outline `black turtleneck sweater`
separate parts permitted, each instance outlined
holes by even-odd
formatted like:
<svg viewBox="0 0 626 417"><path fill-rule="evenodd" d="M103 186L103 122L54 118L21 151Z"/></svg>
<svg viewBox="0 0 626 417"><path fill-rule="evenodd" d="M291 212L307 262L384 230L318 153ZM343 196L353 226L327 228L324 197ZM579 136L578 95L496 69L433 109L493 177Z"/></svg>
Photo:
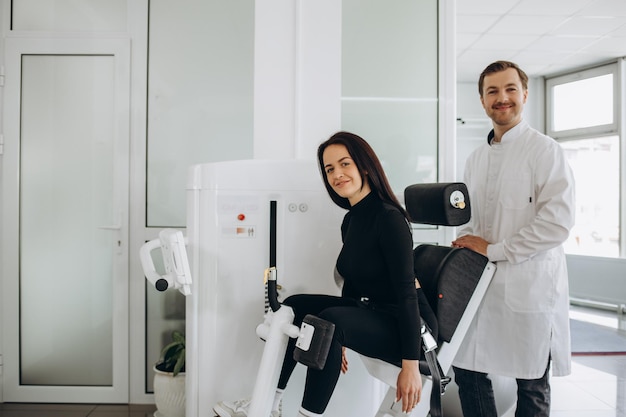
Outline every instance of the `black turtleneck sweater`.
<svg viewBox="0 0 626 417"><path fill-rule="evenodd" d="M337 269L344 279L342 296L359 300L363 297L397 316L403 359L418 359L420 354L419 313L418 299L415 285L413 267L413 245L410 227L402 213L393 205L383 202L374 192L370 192L367 196L350 209L345 216L341 227L343 246L337 261Z"/></svg>

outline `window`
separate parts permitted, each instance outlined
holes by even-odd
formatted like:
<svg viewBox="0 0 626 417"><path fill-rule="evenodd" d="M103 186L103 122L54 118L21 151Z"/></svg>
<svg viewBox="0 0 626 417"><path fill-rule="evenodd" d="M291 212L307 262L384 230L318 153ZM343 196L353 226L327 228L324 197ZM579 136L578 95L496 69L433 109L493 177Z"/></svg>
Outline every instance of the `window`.
<svg viewBox="0 0 626 417"><path fill-rule="evenodd" d="M613 82L613 73L562 84L555 85L553 91L553 130L556 132L600 126L610 126L614 123L612 86ZM588 103L593 103L593 107L589 105L583 106L579 105L582 97Z"/></svg>
<svg viewBox="0 0 626 417"><path fill-rule="evenodd" d="M548 79L546 83L548 118L548 134L559 141L564 149L575 177L576 185L576 223L565 246L566 252L570 254L609 257L620 257L620 141L618 126L619 119L618 68L617 63Z"/></svg>
<svg viewBox="0 0 626 417"><path fill-rule="evenodd" d="M576 223L565 246L567 253L574 254L613 257L619 257L619 136L610 136L561 142L576 178Z"/></svg>

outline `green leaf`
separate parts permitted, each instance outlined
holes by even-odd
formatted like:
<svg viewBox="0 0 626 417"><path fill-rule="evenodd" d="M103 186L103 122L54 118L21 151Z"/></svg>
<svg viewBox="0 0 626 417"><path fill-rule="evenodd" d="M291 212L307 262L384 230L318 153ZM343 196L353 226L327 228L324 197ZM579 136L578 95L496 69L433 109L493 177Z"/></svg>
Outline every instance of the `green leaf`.
<svg viewBox="0 0 626 417"><path fill-rule="evenodd" d="M185 350L184 348L180 351L180 355L177 360L173 369L173 376L175 376L184 369L183 368L185 364Z"/></svg>
<svg viewBox="0 0 626 417"><path fill-rule="evenodd" d="M172 372L175 377L180 372L184 372L185 362L185 335L179 331L172 331L172 342L168 343L161 351L161 357L157 364L160 370L167 372Z"/></svg>

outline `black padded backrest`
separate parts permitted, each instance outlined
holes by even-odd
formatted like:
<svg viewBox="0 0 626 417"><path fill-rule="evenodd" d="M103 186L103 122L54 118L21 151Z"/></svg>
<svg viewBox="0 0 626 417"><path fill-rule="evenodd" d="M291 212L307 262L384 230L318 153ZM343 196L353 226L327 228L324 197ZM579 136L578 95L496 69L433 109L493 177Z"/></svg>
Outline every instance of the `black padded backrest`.
<svg viewBox="0 0 626 417"><path fill-rule="evenodd" d="M468 249L431 245L426 244L416 247L414 251L414 271L432 308L437 317L438 323L439 339L449 343L453 335L488 261L486 257Z"/></svg>
<svg viewBox="0 0 626 417"><path fill-rule="evenodd" d="M469 196L466 185L463 183L436 183L416 184L406 187L404 192L405 206L413 223L449 226L458 226L467 223L470 219L471 210Z"/></svg>
<svg viewBox="0 0 626 417"><path fill-rule="evenodd" d="M440 246L427 244L423 244L416 247L413 252L414 266L414 272L415 276L419 281L423 291L434 313L438 316L438 276L439 266L453 248L445 246Z"/></svg>

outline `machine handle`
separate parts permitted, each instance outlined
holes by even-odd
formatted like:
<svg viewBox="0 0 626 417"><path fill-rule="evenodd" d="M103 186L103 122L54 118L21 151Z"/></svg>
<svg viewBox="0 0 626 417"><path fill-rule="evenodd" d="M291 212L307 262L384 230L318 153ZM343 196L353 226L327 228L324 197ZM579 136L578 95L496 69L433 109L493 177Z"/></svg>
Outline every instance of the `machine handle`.
<svg viewBox="0 0 626 417"><path fill-rule="evenodd" d="M151 251L157 248L160 248L161 244L160 239L153 239L142 245L140 249L140 260L146 279L152 283L158 291L165 291L170 285L167 279L156 272L153 260L151 255Z"/></svg>
<svg viewBox="0 0 626 417"><path fill-rule="evenodd" d="M276 272L277 272L275 267L270 267L265 270L264 277L268 287L268 301L272 311L276 312L280 308L280 304L278 300L277 281L276 276Z"/></svg>

